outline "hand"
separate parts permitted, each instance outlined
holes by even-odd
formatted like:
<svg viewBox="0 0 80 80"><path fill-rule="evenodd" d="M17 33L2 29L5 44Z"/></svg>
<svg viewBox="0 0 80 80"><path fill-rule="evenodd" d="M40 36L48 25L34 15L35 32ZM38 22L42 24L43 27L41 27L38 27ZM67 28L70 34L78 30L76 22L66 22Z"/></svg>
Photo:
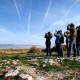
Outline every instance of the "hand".
<svg viewBox="0 0 80 80"><path fill-rule="evenodd" d="M55 30L55 33L57 33L57 30Z"/></svg>

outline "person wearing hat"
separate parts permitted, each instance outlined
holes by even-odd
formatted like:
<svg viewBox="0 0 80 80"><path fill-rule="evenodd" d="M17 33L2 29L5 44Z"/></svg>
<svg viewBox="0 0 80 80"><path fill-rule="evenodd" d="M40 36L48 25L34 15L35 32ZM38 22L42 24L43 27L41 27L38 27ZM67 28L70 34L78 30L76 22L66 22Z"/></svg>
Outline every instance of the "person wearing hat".
<svg viewBox="0 0 80 80"><path fill-rule="evenodd" d="M67 30L71 31L70 32L70 41L68 53L68 58L69 60L72 53L72 48L74 51L74 56L73 56L75 60L77 53L76 44L76 40L77 32L74 24L72 22L71 24L67 26Z"/></svg>
<svg viewBox="0 0 80 80"><path fill-rule="evenodd" d="M80 24L79 27L76 27L77 31L77 36L76 41L77 53L78 58L80 55L79 51L80 49Z"/></svg>

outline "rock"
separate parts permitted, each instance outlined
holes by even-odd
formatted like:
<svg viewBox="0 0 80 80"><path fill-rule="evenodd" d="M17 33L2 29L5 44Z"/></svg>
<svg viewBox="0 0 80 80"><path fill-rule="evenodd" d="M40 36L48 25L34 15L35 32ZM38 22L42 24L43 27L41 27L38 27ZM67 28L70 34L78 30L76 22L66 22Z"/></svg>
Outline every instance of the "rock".
<svg viewBox="0 0 80 80"><path fill-rule="evenodd" d="M50 60L46 59L45 58L44 63L48 63L49 61Z"/></svg>
<svg viewBox="0 0 80 80"><path fill-rule="evenodd" d="M7 64L11 63L9 62L11 61L7 61Z"/></svg>
<svg viewBox="0 0 80 80"><path fill-rule="evenodd" d="M16 65L18 62L15 60L13 60L13 64Z"/></svg>
<svg viewBox="0 0 80 80"><path fill-rule="evenodd" d="M21 79L33 80L32 76L31 76L27 74L20 74L19 77L23 78Z"/></svg>
<svg viewBox="0 0 80 80"><path fill-rule="evenodd" d="M17 70L22 70L24 68L21 66L17 66L17 68L16 66Z"/></svg>
<svg viewBox="0 0 80 80"><path fill-rule="evenodd" d="M15 76L19 74L19 71L17 70L9 70L11 71L7 71L9 72L5 74L5 77L11 76Z"/></svg>
<svg viewBox="0 0 80 80"><path fill-rule="evenodd" d="M7 60L2 60L2 62L7 62Z"/></svg>
<svg viewBox="0 0 80 80"><path fill-rule="evenodd" d="M52 60L54 59L49 59L50 66L51 65L55 65L60 66L60 64L56 61Z"/></svg>
<svg viewBox="0 0 80 80"><path fill-rule="evenodd" d="M53 60L51 58L49 61L50 65L53 65Z"/></svg>
<svg viewBox="0 0 80 80"><path fill-rule="evenodd" d="M44 67L47 65L45 64L41 65Z"/></svg>
<svg viewBox="0 0 80 80"><path fill-rule="evenodd" d="M45 80L45 78L43 77L39 76L35 79L38 80Z"/></svg>

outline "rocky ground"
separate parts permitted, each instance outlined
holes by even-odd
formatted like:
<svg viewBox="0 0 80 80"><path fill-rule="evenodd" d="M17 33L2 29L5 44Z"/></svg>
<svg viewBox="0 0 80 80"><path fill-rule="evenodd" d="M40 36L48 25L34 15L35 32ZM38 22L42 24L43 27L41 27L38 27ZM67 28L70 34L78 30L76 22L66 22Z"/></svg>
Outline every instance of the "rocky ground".
<svg viewBox="0 0 80 80"><path fill-rule="evenodd" d="M0 80L80 80L80 62L78 61L70 61L72 60L68 61L64 61L64 60L63 58L59 59L44 59L39 57L37 58L28 58L25 60L16 60L18 59L14 60L8 59L3 59L0 63L0 70L1 68L0 73Z"/></svg>

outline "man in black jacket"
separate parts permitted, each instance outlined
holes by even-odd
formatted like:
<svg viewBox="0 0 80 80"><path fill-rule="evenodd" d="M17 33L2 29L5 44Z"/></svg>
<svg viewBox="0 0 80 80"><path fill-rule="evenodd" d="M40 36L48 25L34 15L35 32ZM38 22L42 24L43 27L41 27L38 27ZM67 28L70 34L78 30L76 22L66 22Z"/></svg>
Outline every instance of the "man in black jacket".
<svg viewBox="0 0 80 80"><path fill-rule="evenodd" d="M46 56L51 56L51 42L52 34L53 33L49 32L45 34L46 42L45 41L46 47L46 52L47 52Z"/></svg>
<svg viewBox="0 0 80 80"><path fill-rule="evenodd" d="M76 42L77 52L77 56L80 56L79 52L80 48L80 26L76 28L77 30L77 35Z"/></svg>

